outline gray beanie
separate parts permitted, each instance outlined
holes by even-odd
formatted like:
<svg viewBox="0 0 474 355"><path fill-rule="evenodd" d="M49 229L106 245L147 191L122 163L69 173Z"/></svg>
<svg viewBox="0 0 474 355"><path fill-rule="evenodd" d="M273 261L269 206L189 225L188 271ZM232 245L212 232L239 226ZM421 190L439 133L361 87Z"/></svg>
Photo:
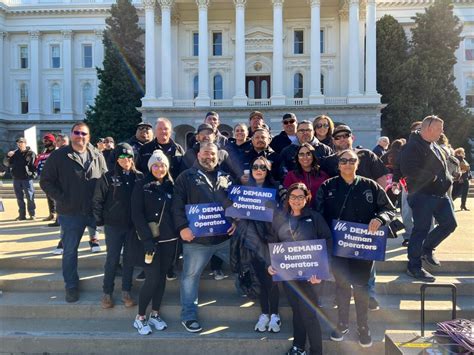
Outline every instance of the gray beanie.
<svg viewBox="0 0 474 355"><path fill-rule="evenodd" d="M169 160L162 150L155 150L148 160L148 170L151 171L151 167L156 163L162 163L166 165L169 170L170 163L169 165Z"/></svg>

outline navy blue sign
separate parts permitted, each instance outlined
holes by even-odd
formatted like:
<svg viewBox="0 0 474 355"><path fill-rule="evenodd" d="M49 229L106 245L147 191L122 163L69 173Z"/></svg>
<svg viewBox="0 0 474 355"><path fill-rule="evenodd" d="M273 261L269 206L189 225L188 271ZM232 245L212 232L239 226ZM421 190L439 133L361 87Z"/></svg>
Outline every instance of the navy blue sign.
<svg viewBox="0 0 474 355"><path fill-rule="evenodd" d="M208 204L195 204L191 205L189 204L185 206L186 215L189 223L189 226L195 237L202 237L220 235L225 235L227 231L232 225L225 219L223 206L219 203L210 203Z"/></svg>
<svg viewBox="0 0 474 355"><path fill-rule="evenodd" d="M333 246L333 255L341 257L368 260L385 261L386 242L388 233L388 228L385 226L381 226L377 231L372 233L368 232L368 225L352 222L333 220L332 224Z"/></svg>
<svg viewBox="0 0 474 355"><path fill-rule="evenodd" d="M329 269L326 240L322 239L293 242L275 243L269 243L270 257L272 266L278 273L272 277L274 281L301 280L309 280L311 276L315 275L318 279L327 280L332 279Z"/></svg>
<svg viewBox="0 0 474 355"><path fill-rule="evenodd" d="M270 222L273 220L273 213L274 211L272 207L276 198L276 190L274 189L253 187L239 186L233 186L229 192L228 197L233 202L232 206L228 207L225 214L225 216L242 219L249 219Z"/></svg>

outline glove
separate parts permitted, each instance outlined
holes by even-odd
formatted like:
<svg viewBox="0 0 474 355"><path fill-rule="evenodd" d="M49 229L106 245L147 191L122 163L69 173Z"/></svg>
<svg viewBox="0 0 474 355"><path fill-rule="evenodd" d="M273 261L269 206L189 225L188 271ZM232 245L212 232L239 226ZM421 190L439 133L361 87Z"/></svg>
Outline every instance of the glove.
<svg viewBox="0 0 474 355"><path fill-rule="evenodd" d="M154 240L148 239L143 241L142 241L145 253L147 254L151 254L155 252L155 245L153 241Z"/></svg>

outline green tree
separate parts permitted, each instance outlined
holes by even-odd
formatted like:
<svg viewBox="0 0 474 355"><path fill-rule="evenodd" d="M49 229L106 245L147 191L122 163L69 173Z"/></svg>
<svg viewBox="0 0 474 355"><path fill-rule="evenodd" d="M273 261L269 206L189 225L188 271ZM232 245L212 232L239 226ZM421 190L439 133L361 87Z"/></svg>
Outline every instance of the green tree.
<svg viewBox="0 0 474 355"><path fill-rule="evenodd" d="M141 122L141 113L135 109L140 106L143 95L144 62L143 55L143 45L138 38L143 35L144 31L138 27L138 15L130 0L119 0L111 8L111 14L106 20L107 27L103 36L104 54L103 69L96 68L99 81L99 92L95 99L94 105L86 112L86 121L91 127L92 140L98 137L111 136L118 141L122 141L133 135L137 123Z"/></svg>

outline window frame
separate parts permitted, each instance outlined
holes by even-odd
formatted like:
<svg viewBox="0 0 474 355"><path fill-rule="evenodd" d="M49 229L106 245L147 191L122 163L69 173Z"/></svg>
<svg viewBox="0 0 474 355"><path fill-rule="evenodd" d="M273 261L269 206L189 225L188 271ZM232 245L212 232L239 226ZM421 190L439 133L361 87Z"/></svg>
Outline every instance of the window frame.
<svg viewBox="0 0 474 355"><path fill-rule="evenodd" d="M193 58L194 57L198 57L199 55L199 32L194 31L196 32L192 32L192 36L191 40L192 44L192 48L191 49Z"/></svg>
<svg viewBox="0 0 474 355"><path fill-rule="evenodd" d="M82 46L82 67L85 68L89 69L94 67L94 63L93 46L91 43L83 43ZM90 66L86 66L86 47L91 47L90 60L91 65ZM88 55L87 58L89 57Z"/></svg>
<svg viewBox="0 0 474 355"><path fill-rule="evenodd" d="M321 28L320 31L320 54L324 54L326 49L325 33L325 29L323 28Z"/></svg>
<svg viewBox="0 0 474 355"><path fill-rule="evenodd" d="M61 87L59 83L53 83L51 86L51 110L52 114L60 114L61 112L61 104L62 106L61 97ZM57 87L57 95L58 97L56 101L55 94L55 90ZM55 107L57 102L59 107Z"/></svg>
<svg viewBox="0 0 474 355"><path fill-rule="evenodd" d="M20 84L19 88L20 98L20 114L28 114L29 112L29 98L28 87L27 83L23 83L25 82L21 83ZM23 89L24 87L25 95L23 95L23 94ZM26 99L26 101L23 100L24 96ZM26 108L25 109L24 104L26 104Z"/></svg>
<svg viewBox="0 0 474 355"><path fill-rule="evenodd" d="M215 56L223 56L223 32L221 31L213 31L212 34L212 55ZM220 43L217 42L215 36L216 36L219 35L220 37ZM220 48L220 53L216 53L218 52L217 49Z"/></svg>
<svg viewBox="0 0 474 355"><path fill-rule="evenodd" d="M224 87L223 78L222 74L218 73L216 73L213 77L213 99L216 100L223 100L224 96ZM219 76L220 80L220 89L216 89L216 80ZM220 97L215 97L219 95L220 92Z"/></svg>
<svg viewBox="0 0 474 355"><path fill-rule="evenodd" d="M198 97L199 93L199 75L197 74L195 74L192 79L193 79L193 99L196 99Z"/></svg>
<svg viewBox="0 0 474 355"><path fill-rule="evenodd" d="M464 41L464 60L467 61L474 61L474 37L466 37ZM470 41L471 45L469 47L468 44ZM468 56L468 52L470 53Z"/></svg>
<svg viewBox="0 0 474 355"><path fill-rule="evenodd" d="M293 54L296 55L303 55L305 50L305 31L306 30L298 28L300 29L294 29L293 32ZM301 33L302 34L302 38L301 41L297 41L297 33ZM297 52L297 46L300 46L299 50Z"/></svg>
<svg viewBox="0 0 474 355"><path fill-rule="evenodd" d="M302 73L300 72L295 72L293 76L293 98L303 98L304 96L304 77ZM299 81L299 84L297 88L297 81L296 83L297 77L301 79Z"/></svg>
<svg viewBox="0 0 474 355"><path fill-rule="evenodd" d="M88 82L87 82L83 84L81 92L82 94L82 105L83 105L82 109L83 113L86 113L90 106L91 107L93 104L94 100L93 93L92 84ZM86 87L89 87L90 93L90 98L88 99L85 94L85 91ZM90 101L90 103L87 102Z"/></svg>
<svg viewBox="0 0 474 355"><path fill-rule="evenodd" d="M29 69L29 49L28 45L24 44L20 44L19 47L19 68L22 69ZM23 52L23 48L25 51L26 57L24 57L22 56ZM23 61L27 62L25 63L27 64L23 65Z"/></svg>
<svg viewBox="0 0 474 355"><path fill-rule="evenodd" d="M60 69L61 67L61 48L59 43L55 43L50 45L50 68L53 69ZM53 48L57 48L58 50L58 56L56 57L53 56ZM57 58L58 60L57 66L54 66L54 59Z"/></svg>

